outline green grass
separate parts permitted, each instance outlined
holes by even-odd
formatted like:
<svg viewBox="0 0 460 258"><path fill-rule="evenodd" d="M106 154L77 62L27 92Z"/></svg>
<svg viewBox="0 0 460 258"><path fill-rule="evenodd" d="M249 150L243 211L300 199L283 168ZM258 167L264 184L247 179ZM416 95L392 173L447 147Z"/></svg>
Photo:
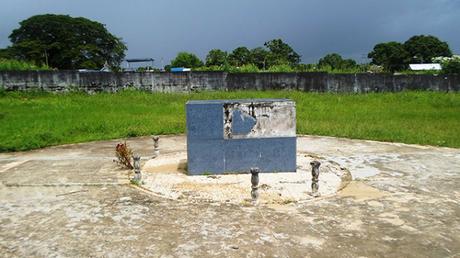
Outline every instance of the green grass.
<svg viewBox="0 0 460 258"><path fill-rule="evenodd" d="M281 98L291 98L297 102L297 133L303 134L337 136L341 137L456 147L460 147L460 93L414 92L363 94L332 94L308 93L293 91L273 91L207 92L186 94L148 93L136 91L126 91L115 94L104 93L92 95L81 93L64 94L11 92L0 91L0 152L25 150L60 144L157 134L176 134L185 132L185 102L190 99Z"/></svg>

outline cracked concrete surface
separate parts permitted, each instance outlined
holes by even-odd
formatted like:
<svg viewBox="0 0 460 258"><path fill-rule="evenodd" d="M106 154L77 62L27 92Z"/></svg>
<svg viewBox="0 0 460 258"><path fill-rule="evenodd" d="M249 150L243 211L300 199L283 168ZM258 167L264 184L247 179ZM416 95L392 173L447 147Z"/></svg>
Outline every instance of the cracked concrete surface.
<svg viewBox="0 0 460 258"><path fill-rule="evenodd" d="M189 256L256 257L460 257L460 149L455 149L321 137L298 137L298 151L337 162L351 171L354 180L336 196L285 205L264 205L256 206L181 200L173 201L161 198L131 186L128 181L127 171L118 168L113 162L113 149L118 141L109 141L60 146L27 152L0 154L0 253L2 257L185 257ZM128 144L144 158L151 157L154 151L150 137L128 139ZM162 154L186 149L185 136L161 137Z"/></svg>

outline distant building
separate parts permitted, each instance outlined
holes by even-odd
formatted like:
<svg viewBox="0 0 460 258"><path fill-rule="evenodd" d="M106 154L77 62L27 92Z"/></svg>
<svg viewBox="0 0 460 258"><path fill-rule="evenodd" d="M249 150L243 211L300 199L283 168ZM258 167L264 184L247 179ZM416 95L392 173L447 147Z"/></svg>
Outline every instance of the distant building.
<svg viewBox="0 0 460 258"><path fill-rule="evenodd" d="M440 64L436 63L430 63L426 64L410 64L409 66L411 70L416 71L436 70L442 70L442 68Z"/></svg>
<svg viewBox="0 0 460 258"><path fill-rule="evenodd" d="M127 63L127 68L123 69L126 71L136 71L139 67L143 67L141 66L134 66L133 68L133 63L137 64L140 63L149 63L150 65L146 67L145 67L147 71L154 68L154 59L152 58L133 58L131 59L127 59L123 60Z"/></svg>
<svg viewBox="0 0 460 258"><path fill-rule="evenodd" d="M111 72L111 70L109 65L107 61L103 64L105 65L100 69L100 71L105 72Z"/></svg>

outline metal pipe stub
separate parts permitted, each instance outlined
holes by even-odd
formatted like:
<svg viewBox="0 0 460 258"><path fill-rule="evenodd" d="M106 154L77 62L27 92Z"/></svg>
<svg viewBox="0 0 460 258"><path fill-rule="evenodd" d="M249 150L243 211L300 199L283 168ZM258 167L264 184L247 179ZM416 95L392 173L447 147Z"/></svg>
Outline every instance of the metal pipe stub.
<svg viewBox="0 0 460 258"><path fill-rule="evenodd" d="M251 195L253 203L256 203L258 199L259 195L258 191L259 177L260 169L257 167L250 169L251 177Z"/></svg>
<svg viewBox="0 0 460 258"><path fill-rule="evenodd" d="M319 191L318 193L319 187L319 175L320 171L319 168L321 164L320 162L315 160L315 161L310 162L310 164L312 168L311 172L312 176L312 182L311 184L312 194L315 198L316 197L320 196Z"/></svg>

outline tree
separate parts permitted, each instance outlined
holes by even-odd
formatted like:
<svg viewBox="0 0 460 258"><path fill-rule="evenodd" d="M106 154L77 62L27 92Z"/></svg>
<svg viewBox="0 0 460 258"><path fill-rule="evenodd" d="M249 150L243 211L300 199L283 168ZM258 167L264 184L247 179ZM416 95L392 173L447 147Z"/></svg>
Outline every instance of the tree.
<svg viewBox="0 0 460 258"><path fill-rule="evenodd" d="M187 52L179 52L176 57L176 58L171 61L171 67L178 67L195 68L203 66L203 63L195 54Z"/></svg>
<svg viewBox="0 0 460 258"><path fill-rule="evenodd" d="M270 66L275 65L284 64L288 64L292 66L299 64L300 60L300 55L295 52L289 45L285 43L280 39L275 39L264 43L264 46L268 48L269 52L269 60Z"/></svg>
<svg viewBox="0 0 460 258"><path fill-rule="evenodd" d="M333 53L334 54L329 54L325 56L319 60L318 65L321 69L321 67L325 67L327 66L333 69L337 69L342 66L341 65L343 61L343 59L339 54Z"/></svg>
<svg viewBox="0 0 460 258"><path fill-rule="evenodd" d="M269 51L262 47L258 47L253 49L250 51L250 62L255 65L260 69L265 69L267 64L268 59Z"/></svg>
<svg viewBox="0 0 460 258"><path fill-rule="evenodd" d="M401 43L397 42L388 42L386 43L380 43L375 46L372 52L368 53L368 57L372 59L372 64L379 65L383 66L386 71L394 72L395 71L406 69L408 63L410 59L409 54Z"/></svg>
<svg viewBox="0 0 460 258"><path fill-rule="evenodd" d="M359 66L355 60L351 59L344 59L342 65L342 69L351 69L357 66Z"/></svg>
<svg viewBox="0 0 460 258"><path fill-rule="evenodd" d="M223 51L219 49L214 49L210 50L206 57L206 66L222 66L226 64L228 55L227 52Z"/></svg>
<svg viewBox="0 0 460 258"><path fill-rule="evenodd" d="M419 35L412 37L404 43L404 47L408 53L410 57L412 62L417 63L431 63L432 58L441 56L448 57L452 57L452 52L449 47L447 43L440 40L436 37L432 36Z"/></svg>
<svg viewBox="0 0 460 258"><path fill-rule="evenodd" d="M229 62L231 65L238 66L242 66L250 63L250 52L248 48L246 47L238 47L232 51L228 57Z"/></svg>
<svg viewBox="0 0 460 258"><path fill-rule="evenodd" d="M9 48L1 49L0 50L0 59L11 59L13 58L12 54L11 47L7 47Z"/></svg>
<svg viewBox="0 0 460 258"><path fill-rule="evenodd" d="M356 66L356 61L355 61L351 59L343 59L340 55L336 53L331 53L333 54L329 54L324 57L320 59L318 65L320 68L329 67L334 70L346 69L350 69Z"/></svg>
<svg viewBox="0 0 460 258"><path fill-rule="evenodd" d="M38 65L44 64L53 67L61 69L76 69L80 68L97 69L102 67L106 61L111 67L118 67L125 55L127 48L121 40L107 31L103 24L81 17L75 18L65 15L46 14L33 16L20 22L20 27L14 30L9 37L12 43L11 52L15 58L23 60L31 61Z"/></svg>

